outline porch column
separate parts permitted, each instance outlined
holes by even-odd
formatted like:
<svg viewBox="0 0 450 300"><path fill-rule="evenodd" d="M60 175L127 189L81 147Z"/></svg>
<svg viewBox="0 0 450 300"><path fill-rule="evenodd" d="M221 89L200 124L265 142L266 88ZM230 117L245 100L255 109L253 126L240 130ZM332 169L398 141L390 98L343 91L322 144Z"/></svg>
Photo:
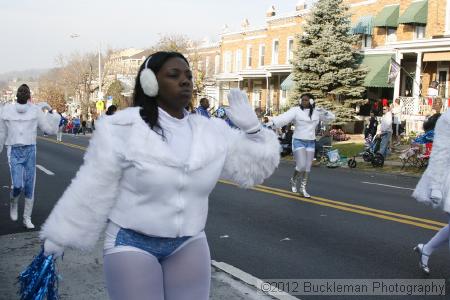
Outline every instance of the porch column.
<svg viewBox="0 0 450 300"><path fill-rule="evenodd" d="M395 80L394 87L394 99L396 99L400 94L400 85L401 73L401 69ZM403 54L401 53L396 53L395 61L400 65L401 65L401 61L403 57Z"/></svg>
<svg viewBox="0 0 450 300"><path fill-rule="evenodd" d="M416 66L414 83L413 88L413 96L416 98L418 98L421 93L420 88L421 78L422 52L416 52L417 56Z"/></svg>

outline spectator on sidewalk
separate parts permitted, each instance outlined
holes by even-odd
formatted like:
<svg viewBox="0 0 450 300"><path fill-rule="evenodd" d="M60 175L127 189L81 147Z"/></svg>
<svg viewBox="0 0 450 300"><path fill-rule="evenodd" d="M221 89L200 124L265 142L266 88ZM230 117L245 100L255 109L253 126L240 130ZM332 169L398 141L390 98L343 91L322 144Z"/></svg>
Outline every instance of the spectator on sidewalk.
<svg viewBox="0 0 450 300"><path fill-rule="evenodd" d="M62 136L64 129L68 122L67 118L65 118L62 114L58 112L59 116L60 116L60 120L57 135L57 140L58 142L62 142Z"/></svg>
<svg viewBox="0 0 450 300"><path fill-rule="evenodd" d="M73 132L71 132L75 135L77 135L79 133L81 126L80 118L78 117L74 117L72 121L73 127Z"/></svg>
<svg viewBox="0 0 450 300"><path fill-rule="evenodd" d="M26 84L22 84L17 91L17 102L6 104L0 113L0 151L1 153L5 144L7 147L7 155L10 168L12 184L12 189L10 193L10 217L13 221L17 221L18 217L18 201L23 192L25 200L23 216L23 224L28 229L33 229L34 225L31 221L31 217L34 201L36 162L36 146L37 128L49 134L57 134L60 118L59 114L53 114L50 106L46 103L39 103L36 105L31 103L31 93L29 88ZM48 113L44 113L44 109L48 110Z"/></svg>
<svg viewBox="0 0 450 300"><path fill-rule="evenodd" d="M210 106L209 101L207 98L201 98L200 100L200 104L198 108L196 109L196 113L205 117L210 118L211 116L208 110Z"/></svg>
<svg viewBox="0 0 450 300"><path fill-rule="evenodd" d="M380 136L381 140L379 153L381 153L384 157L385 159L389 154L389 147L392 136L392 114L389 106L384 106L383 109L383 115L381 121L381 126L379 126L378 135Z"/></svg>
<svg viewBox="0 0 450 300"><path fill-rule="evenodd" d="M245 94L233 88L228 96L230 106L227 115L240 130L231 129L223 120L188 113L185 108L192 98L193 88L192 74L188 61L182 54L175 52L157 52L148 57L141 66L136 78L134 92L134 106L120 111L111 116L100 118L86 153L83 164L45 222L40 235L44 242L44 255L61 255L65 247L88 249L93 247L106 227L104 250L104 269L107 288L111 299L185 299L208 300L211 276L211 262L209 248L204 230L208 211L208 198L219 178L226 178L246 188L260 183L272 174L279 162L279 145L276 135L271 131L262 127Z"/></svg>
<svg viewBox="0 0 450 300"><path fill-rule="evenodd" d="M399 145L400 143L400 136L403 131L401 126L402 120L402 114L403 106L401 103L400 98L396 98L393 103L391 109L392 114L393 118L393 145Z"/></svg>
<svg viewBox="0 0 450 300"><path fill-rule="evenodd" d="M370 143L372 139L375 135L376 135L379 123L376 117L374 112L371 112L370 115L369 123L366 126L364 133L365 140L369 140Z"/></svg>

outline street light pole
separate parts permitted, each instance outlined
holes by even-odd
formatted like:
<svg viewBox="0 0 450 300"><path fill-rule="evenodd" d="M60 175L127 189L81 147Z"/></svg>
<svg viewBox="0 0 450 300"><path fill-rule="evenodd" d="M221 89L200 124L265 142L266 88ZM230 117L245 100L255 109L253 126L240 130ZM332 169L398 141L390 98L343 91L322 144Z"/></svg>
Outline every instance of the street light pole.
<svg viewBox="0 0 450 300"><path fill-rule="evenodd" d="M98 50L98 63L99 81L99 98L102 99L103 99L102 87L102 83L101 66L101 46L99 43Z"/></svg>
<svg viewBox="0 0 450 300"><path fill-rule="evenodd" d="M101 43L99 43L98 48L98 78L99 90L98 95L101 101L103 98L102 87L102 83L101 64ZM71 33L70 38L78 38L81 36L78 34L72 34Z"/></svg>

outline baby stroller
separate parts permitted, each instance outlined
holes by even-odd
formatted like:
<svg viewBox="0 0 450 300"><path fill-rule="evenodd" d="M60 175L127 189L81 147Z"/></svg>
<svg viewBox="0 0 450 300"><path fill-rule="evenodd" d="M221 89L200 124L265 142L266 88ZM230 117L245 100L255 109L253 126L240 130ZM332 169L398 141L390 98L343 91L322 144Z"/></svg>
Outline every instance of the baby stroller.
<svg viewBox="0 0 450 300"><path fill-rule="evenodd" d="M348 159L347 157L341 156L338 149L335 149L331 146L323 146L320 154L319 159L320 164L324 165L329 168L334 168L341 167L347 164L349 168L356 168L357 163L356 162L355 157Z"/></svg>
<svg viewBox="0 0 450 300"><path fill-rule="evenodd" d="M364 152L362 153L362 157L365 162L369 162L371 163L373 167L383 167L384 163L384 156L380 153L378 152L380 148L381 141L381 137L375 135L373 138L371 134L370 133L366 139L366 148Z"/></svg>
<svg viewBox="0 0 450 300"><path fill-rule="evenodd" d="M434 130L430 130L424 134L414 139L411 144L410 148L402 152L399 157L402 162L402 170L406 166L413 166L419 168L423 168L427 166L431 153L433 143L434 135Z"/></svg>

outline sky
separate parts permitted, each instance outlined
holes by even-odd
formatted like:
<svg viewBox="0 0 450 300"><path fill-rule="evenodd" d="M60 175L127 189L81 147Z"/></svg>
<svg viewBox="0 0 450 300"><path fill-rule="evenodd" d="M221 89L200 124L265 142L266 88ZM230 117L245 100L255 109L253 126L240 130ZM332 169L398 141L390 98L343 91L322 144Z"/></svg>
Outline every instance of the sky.
<svg viewBox="0 0 450 300"><path fill-rule="evenodd" d="M158 1L142 0L0 0L0 73L38 68L50 68L56 66L56 58L60 55L66 56L76 52L81 53L95 51L101 44L101 49L146 48L156 43L160 35L169 34L183 34L192 39L201 40L205 38L213 41L218 39L224 24L228 24L230 30L238 30L243 20L247 17L251 26L264 25L265 13L271 5L275 6L277 13L281 14L293 11L298 0L224 0L220 1L194 0L162 0ZM78 34L78 38L70 38L71 34Z"/></svg>

